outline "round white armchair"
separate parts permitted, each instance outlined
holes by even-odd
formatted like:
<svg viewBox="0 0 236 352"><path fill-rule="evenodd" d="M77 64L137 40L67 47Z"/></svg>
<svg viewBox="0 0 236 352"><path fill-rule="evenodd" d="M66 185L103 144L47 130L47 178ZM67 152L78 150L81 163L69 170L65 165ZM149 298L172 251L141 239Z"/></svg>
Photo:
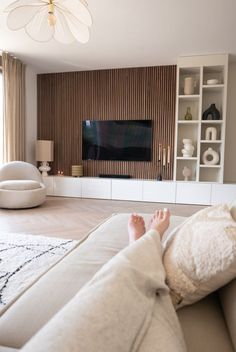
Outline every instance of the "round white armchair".
<svg viewBox="0 0 236 352"><path fill-rule="evenodd" d="M4 164L0 168L0 208L16 209L29 208L35 207L41 204L45 201L46 197L46 188L42 180L42 176L36 167L32 164L20 161L15 161Z"/></svg>

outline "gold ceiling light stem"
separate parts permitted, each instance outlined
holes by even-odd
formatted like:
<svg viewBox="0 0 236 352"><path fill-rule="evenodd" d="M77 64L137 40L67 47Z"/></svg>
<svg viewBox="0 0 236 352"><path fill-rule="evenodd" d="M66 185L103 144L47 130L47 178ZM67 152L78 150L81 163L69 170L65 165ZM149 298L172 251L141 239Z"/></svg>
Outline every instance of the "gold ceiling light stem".
<svg viewBox="0 0 236 352"><path fill-rule="evenodd" d="M55 26L56 22L56 18L54 12L54 5L53 0L50 0L48 6L48 22L50 26Z"/></svg>

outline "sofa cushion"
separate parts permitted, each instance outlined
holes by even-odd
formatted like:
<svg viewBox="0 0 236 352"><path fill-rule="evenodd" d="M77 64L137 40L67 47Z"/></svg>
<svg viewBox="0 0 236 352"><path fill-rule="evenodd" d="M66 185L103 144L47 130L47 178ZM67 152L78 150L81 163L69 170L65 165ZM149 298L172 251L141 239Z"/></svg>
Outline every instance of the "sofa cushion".
<svg viewBox="0 0 236 352"><path fill-rule="evenodd" d="M224 287L219 291L219 295L225 319L235 350L236 350L236 279L234 279L234 280Z"/></svg>
<svg viewBox="0 0 236 352"><path fill-rule="evenodd" d="M230 281L236 276L236 222L232 219L228 205L223 204L203 209L195 214L184 223L176 232L172 238L164 254L164 264L167 275L167 281L172 293L173 301L177 308L187 304L191 304L199 300Z"/></svg>
<svg viewBox="0 0 236 352"><path fill-rule="evenodd" d="M4 181L0 182L0 189L8 190L12 190L21 191L37 189L41 188L41 186L39 182L31 180L7 180L9 181Z"/></svg>
<svg viewBox="0 0 236 352"><path fill-rule="evenodd" d="M211 294L202 300L194 304L182 308L178 310L178 314L183 331L188 352L233 352L234 350L232 345L227 327L224 320L217 294Z"/></svg>

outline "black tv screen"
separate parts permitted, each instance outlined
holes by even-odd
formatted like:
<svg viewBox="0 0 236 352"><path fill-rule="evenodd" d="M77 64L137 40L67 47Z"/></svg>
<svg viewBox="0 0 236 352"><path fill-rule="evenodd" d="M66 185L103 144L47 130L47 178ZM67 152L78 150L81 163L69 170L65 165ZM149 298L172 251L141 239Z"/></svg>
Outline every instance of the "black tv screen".
<svg viewBox="0 0 236 352"><path fill-rule="evenodd" d="M106 160L129 161L151 161L152 135L152 120L117 120L101 121L87 120L83 121L82 132L83 145L82 146L82 156L83 160Z"/></svg>

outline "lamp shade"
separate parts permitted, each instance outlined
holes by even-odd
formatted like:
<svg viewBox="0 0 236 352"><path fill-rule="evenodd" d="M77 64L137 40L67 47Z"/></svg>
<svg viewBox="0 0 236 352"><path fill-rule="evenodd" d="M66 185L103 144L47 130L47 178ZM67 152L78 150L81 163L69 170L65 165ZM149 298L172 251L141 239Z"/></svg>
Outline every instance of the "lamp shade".
<svg viewBox="0 0 236 352"><path fill-rule="evenodd" d="M39 161L53 161L53 152L54 142L50 140L37 140L36 143L36 160Z"/></svg>

